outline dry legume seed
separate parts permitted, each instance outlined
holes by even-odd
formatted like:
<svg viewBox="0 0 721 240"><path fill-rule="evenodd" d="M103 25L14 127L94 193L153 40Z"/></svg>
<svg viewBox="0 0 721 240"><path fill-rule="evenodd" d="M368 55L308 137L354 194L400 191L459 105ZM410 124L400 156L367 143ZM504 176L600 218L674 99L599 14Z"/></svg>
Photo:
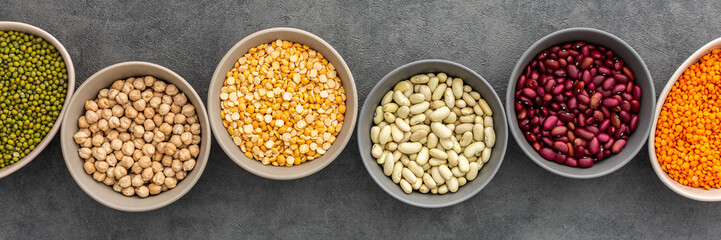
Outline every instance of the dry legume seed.
<svg viewBox="0 0 721 240"><path fill-rule="evenodd" d="M400 82L387 93L376 110L374 125L371 129L371 140L374 144L371 152L383 169L385 175L390 176L392 181L400 185L402 190L407 193L417 190L422 193L443 194L456 191L468 181L475 179L485 160L490 159L491 149L495 142L495 135L491 114L490 106L469 86L464 84L461 78L449 78L443 73L437 75L421 74Z"/></svg>
<svg viewBox="0 0 721 240"><path fill-rule="evenodd" d="M277 40L253 48L236 62L234 66L227 74L221 93L221 118L230 135L247 157L259 160L262 164L278 166L293 166L318 158L329 148L342 128L346 107L345 102L346 96L334 66L319 53L302 44ZM384 145L390 138L390 128L380 130L379 144ZM374 122L379 123L383 121L384 108L379 106ZM386 110L395 112L397 107L387 106ZM395 119L385 119L391 122Z"/></svg>

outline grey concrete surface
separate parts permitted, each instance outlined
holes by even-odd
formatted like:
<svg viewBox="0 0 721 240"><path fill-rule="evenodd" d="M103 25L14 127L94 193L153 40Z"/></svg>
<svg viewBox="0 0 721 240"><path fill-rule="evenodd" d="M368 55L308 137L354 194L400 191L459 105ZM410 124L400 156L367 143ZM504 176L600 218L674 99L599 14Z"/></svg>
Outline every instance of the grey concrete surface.
<svg viewBox="0 0 721 240"><path fill-rule="evenodd" d="M645 147L627 166L612 174L593 180L566 179L547 172L530 161L511 139L504 163L496 176L484 190L466 202L444 209L422 209L405 205L386 194L372 181L361 163L355 137L336 161L315 175L294 181L273 181L254 176L234 164L214 141L209 163L199 183L184 197L163 209L144 213L124 213L104 207L87 196L72 180L63 162L57 137L37 159L21 170L0 180L0 239L47 238L143 238L202 239L208 238L289 239L403 238L408 239L436 239L459 238L515 239L698 238L718 238L721 233L721 204L698 202L681 197L665 187L653 173ZM376 82L394 68L417 59L436 58L452 60L470 67L488 79L503 100L509 76L518 58L534 41L558 29L580 26L597 28L613 33L626 41L645 59L659 92L677 67L696 49L721 35L721 8L712 1L558 1L538 0L516 1L282 1L53 1L1 0L0 19L26 22L47 30L65 45L74 60L78 84L107 65L130 60L150 61L168 67L187 79L202 97L206 98L209 81L218 61L233 44L252 32L274 26L296 27L315 33L329 42L344 57L354 74L361 102Z"/></svg>

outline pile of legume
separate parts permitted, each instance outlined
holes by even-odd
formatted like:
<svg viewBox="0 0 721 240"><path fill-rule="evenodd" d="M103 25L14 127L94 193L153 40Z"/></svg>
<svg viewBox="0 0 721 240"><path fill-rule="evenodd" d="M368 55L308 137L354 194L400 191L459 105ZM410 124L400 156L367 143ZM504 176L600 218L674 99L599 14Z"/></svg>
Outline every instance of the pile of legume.
<svg viewBox="0 0 721 240"><path fill-rule="evenodd" d="M175 85L167 83L152 76L115 80L110 89L102 89L94 100L88 100L85 104L85 114L78 119L79 131L74 134L74 141L82 147L78 150L80 158L85 159L84 168L87 174L91 174L96 181L112 186L113 190L127 196L137 195L143 198L174 188L195 166L201 143L201 128L195 108Z"/></svg>
<svg viewBox="0 0 721 240"><path fill-rule="evenodd" d="M582 42L569 42L554 46L540 53L525 69L516 86L515 105L519 126L528 142L545 159L569 166L586 168L591 166L596 162L622 151L629 136L638 126L638 113L640 109L641 88L634 83L635 78L633 73L613 51L604 47Z"/></svg>
<svg viewBox="0 0 721 240"><path fill-rule="evenodd" d="M422 193L442 194L455 191L477 177L479 171L490 158L492 149L495 143L495 132L493 128L492 110L480 94L464 83L462 79L449 77L444 73L435 74L431 73L417 75L400 82L384 96L376 110L373 121L375 125L369 130L373 146L370 153L383 168L384 174L391 177L393 182L399 184L405 193L410 194L414 189Z"/></svg>
<svg viewBox="0 0 721 240"><path fill-rule="evenodd" d="M234 67L228 72L220 95L221 103L221 117L224 125L236 144L247 157L257 159L264 165L285 166L297 165L319 157L324 154L335 140L342 127L346 107L345 103L346 97L334 67L319 53L302 44L278 40L251 49L235 63Z"/></svg>
<svg viewBox="0 0 721 240"><path fill-rule="evenodd" d="M9 31L0 31L0 169L17 162L33 150L50 130L54 124L63 106L66 97L68 76L64 61L55 47L40 37L21 32Z"/></svg>
<svg viewBox="0 0 721 240"><path fill-rule="evenodd" d="M704 56L696 63L688 67L673 86L664 103L661 110L655 132L655 145L656 155L662 169L674 180L684 185L706 189L715 188L721 188L721 123L721 101L719 101L721 80L721 49L716 49Z"/></svg>

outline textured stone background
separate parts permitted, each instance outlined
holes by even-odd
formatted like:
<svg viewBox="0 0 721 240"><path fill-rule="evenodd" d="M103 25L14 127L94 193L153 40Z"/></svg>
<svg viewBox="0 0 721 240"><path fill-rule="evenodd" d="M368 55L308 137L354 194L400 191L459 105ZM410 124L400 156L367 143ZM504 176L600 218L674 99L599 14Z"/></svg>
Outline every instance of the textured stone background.
<svg viewBox="0 0 721 240"><path fill-rule="evenodd" d="M713 238L721 235L721 204L696 202L677 195L662 184L652 171L646 147L624 168L607 176L590 180L572 180L549 173L530 161L520 150L514 140L510 140L505 161L497 175L484 190L466 202L444 209L422 209L403 204L385 193L372 181L361 163L355 137L337 160L317 174L295 181L273 181L254 176L234 164L214 141L209 163L199 182L186 196L166 208L144 213L124 213L103 206L89 197L74 183L65 166L57 137L37 159L21 170L0 180L0 238L114 238L121 237L184 238L380 238L399 237L411 239L466 238ZM645 59L659 92L677 67L696 49L721 35L721 9L712 1L500 1L326 1L190 1L49 1L1 0L0 19L25 22L47 30L65 45L74 61L78 85L95 72L111 64L132 60L154 62L172 69L188 80L205 100L211 75L220 59L232 45L248 34L266 28L280 26L296 27L315 33L333 45L345 59L353 72L362 102L374 84L387 73L402 64L421 59L438 58L456 61L473 69L489 80L503 100L510 73L519 56L539 38L559 29L581 26L605 30L627 41Z"/></svg>

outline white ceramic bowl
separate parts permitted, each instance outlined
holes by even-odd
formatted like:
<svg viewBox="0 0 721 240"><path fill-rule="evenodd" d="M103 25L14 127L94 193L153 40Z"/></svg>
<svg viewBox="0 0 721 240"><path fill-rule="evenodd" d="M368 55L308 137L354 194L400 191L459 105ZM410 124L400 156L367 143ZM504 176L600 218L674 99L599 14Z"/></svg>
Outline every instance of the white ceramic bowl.
<svg viewBox="0 0 721 240"><path fill-rule="evenodd" d="M55 47L60 54L64 61L66 66L68 77L68 88L63 106L53 126L48 133L44 136L42 141L35 147L35 149L17 162L13 164L0 169L0 178L7 176L23 167L32 161L52 140L59 129L68 104L73 94L75 87L75 74L73 64L69 54L65 48L57 39L47 32L37 27L25 23L5 21L0 21L0 31L15 31L28 33L44 39Z"/></svg>
<svg viewBox="0 0 721 240"><path fill-rule="evenodd" d="M160 208L170 204L184 196L195 184L201 176L208 161L211 144L211 131L209 125L207 113L201 99L189 83L173 71L156 64L145 62L124 62L109 66L97 72L88 78L78 89L68 105L68 111L60 135L63 156L68 169L71 175L80 188L91 197L102 204L111 208L123 211L136 212L148 211ZM115 80L151 75L170 84L175 84L180 91L184 93L195 108L201 128L201 135L200 152L196 159L196 167L174 188L156 195L143 198L137 196L127 197L118 192L114 192L111 187L96 181L83 168L84 160L79 157L78 152L79 146L73 141L73 136L78 130L78 118L85 113L84 104L86 100L95 99L99 91L104 88L109 88Z"/></svg>
<svg viewBox="0 0 721 240"><path fill-rule="evenodd" d="M700 58L714 50L721 48L721 37L708 43L699 49L683 62L671 77L662 91L658 99L656 107L648 144L649 155L652 167L659 178L665 185L673 191L685 197L696 200L710 202L721 201L721 189L717 189L713 188L709 190L682 185L670 177L661 167L655 151L655 133L660 113L669 93L679 78L688 67L696 63Z"/></svg>
<svg viewBox="0 0 721 240"><path fill-rule="evenodd" d="M289 180L301 178L310 175L323 169L339 156L352 136L356 121L358 106L357 94L354 79L348 66L339 53L329 44L318 36L303 30L292 28L279 27L262 30L254 33L242 39L231 48L220 61L212 77L209 87L207 104L211 127L220 146L236 164L255 175L274 180ZM290 167L281 167L269 165L263 165L260 161L246 157L240 149L233 141L220 116L220 92L226 77L226 73L231 70L239 58L247 53L249 49L278 39L290 41L306 45L320 53L331 63L335 66L337 73L341 80L342 87L345 89L346 99L345 103L347 108L342 128L335 141L326 153L314 160Z"/></svg>

